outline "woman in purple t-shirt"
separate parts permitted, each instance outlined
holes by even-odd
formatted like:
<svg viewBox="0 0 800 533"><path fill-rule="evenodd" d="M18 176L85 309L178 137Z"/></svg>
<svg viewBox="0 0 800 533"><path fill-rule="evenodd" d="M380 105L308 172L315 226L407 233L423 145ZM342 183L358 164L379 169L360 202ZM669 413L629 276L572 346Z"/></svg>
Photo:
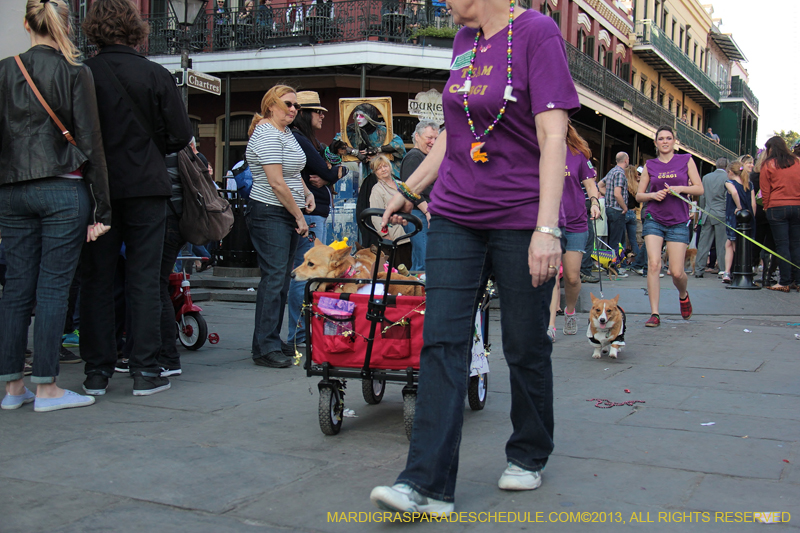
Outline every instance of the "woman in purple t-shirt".
<svg viewBox="0 0 800 533"><path fill-rule="evenodd" d="M435 514L452 512L463 418L463 405L470 373L469 357L475 314L489 278L493 274L503 302L502 347L510 372L512 434L506 445L506 468L497 484L504 490L533 490L541 484L541 471L553 450L552 344L546 334L550 297L561 260L559 214L563 184L568 116L581 106L569 70L562 35L552 19L534 11L516 8L514 0L449 0L455 22L464 25L453 41L453 59L442 102L447 130L440 135L428 156L405 183L387 208L382 223L397 222L392 213L413 208L403 197L417 201L421 192L436 180L429 206L431 217L426 254L427 304L415 420L406 467L393 486L375 487L370 499L381 508Z"/></svg>
<svg viewBox="0 0 800 533"><path fill-rule="evenodd" d="M565 291L565 323L563 331L564 335L575 335L577 331L577 321L575 307L581 287L580 268L588 237L588 226L586 206L586 197L591 203L589 219L594 220L600 216L600 210L596 180L596 171L590 161L591 152L587 143L570 123L567 134L567 152L565 172L565 180L562 198L562 207L564 211L565 222L562 228L562 246L565 251L562 257L562 262ZM559 282L557 278L551 301L548 337L555 343L556 330L555 323L560 293ZM584 186L587 193L584 197Z"/></svg>
<svg viewBox="0 0 800 533"><path fill-rule="evenodd" d="M665 240L673 283L678 290L681 316L687 320L692 316L692 308L687 289L688 279L684 270L685 256L690 238L689 223L689 205L672 193L699 196L703 194L703 186L697 168L690 154L675 154L676 137L671 127L662 125L656 132L655 142L658 158L647 161L641 176L636 201L648 203L642 231L648 255L647 286L652 315L644 325L648 327L660 326L659 303L660 289L661 251Z"/></svg>

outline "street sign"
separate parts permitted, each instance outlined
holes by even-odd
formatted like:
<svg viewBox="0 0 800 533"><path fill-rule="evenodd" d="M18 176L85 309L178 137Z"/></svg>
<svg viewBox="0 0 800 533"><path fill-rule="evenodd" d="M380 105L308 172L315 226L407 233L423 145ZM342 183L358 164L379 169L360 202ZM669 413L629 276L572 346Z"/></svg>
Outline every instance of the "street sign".
<svg viewBox="0 0 800 533"><path fill-rule="evenodd" d="M184 71L181 69L177 70L172 70L172 75L175 80L177 88L178 87L182 87L184 84Z"/></svg>
<svg viewBox="0 0 800 533"><path fill-rule="evenodd" d="M218 96L221 94L221 79L208 74L189 69L187 69L186 83L188 87L191 87L196 89L214 94Z"/></svg>

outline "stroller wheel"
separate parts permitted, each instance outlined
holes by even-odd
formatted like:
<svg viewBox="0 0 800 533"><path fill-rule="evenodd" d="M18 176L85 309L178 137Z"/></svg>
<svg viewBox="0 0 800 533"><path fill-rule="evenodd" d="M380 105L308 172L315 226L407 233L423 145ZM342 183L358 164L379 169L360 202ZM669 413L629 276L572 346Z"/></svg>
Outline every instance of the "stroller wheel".
<svg viewBox="0 0 800 533"><path fill-rule="evenodd" d="M365 401L369 404L374 405L380 403L384 395L386 384L386 380L370 379L362 379L362 391Z"/></svg>
<svg viewBox="0 0 800 533"><path fill-rule="evenodd" d="M470 377L468 389L468 400L470 408L475 411L482 410L485 406L487 397L488 373L485 373Z"/></svg>
<svg viewBox="0 0 800 533"><path fill-rule="evenodd" d="M416 390L411 391L404 391L403 396L403 408L404 426L407 437L410 442L411 438L416 404Z"/></svg>
<svg viewBox="0 0 800 533"><path fill-rule="evenodd" d="M343 405L342 396L338 386L338 382L333 381L331 386L321 386L319 390L320 395L319 400L318 418L321 430L325 435L337 435L340 431L342 425Z"/></svg>

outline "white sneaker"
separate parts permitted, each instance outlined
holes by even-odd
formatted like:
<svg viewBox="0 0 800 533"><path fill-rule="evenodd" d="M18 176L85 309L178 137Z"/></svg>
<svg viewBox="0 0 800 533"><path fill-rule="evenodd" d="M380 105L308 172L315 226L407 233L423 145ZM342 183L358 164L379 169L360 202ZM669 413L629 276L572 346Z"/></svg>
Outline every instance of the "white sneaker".
<svg viewBox="0 0 800 533"><path fill-rule="evenodd" d="M505 490L533 490L541 486L542 481L541 476L541 470L537 471L528 471L509 462L508 466L500 478L498 484L499 488Z"/></svg>
<svg viewBox="0 0 800 533"><path fill-rule="evenodd" d="M379 508L384 510L398 512L414 512L436 516L446 515L454 511L454 503L436 500L423 496L406 484L396 484L391 487L385 486L379 486L374 488L370 495L371 502Z"/></svg>
<svg viewBox="0 0 800 533"><path fill-rule="evenodd" d="M565 325L563 329L563 335L576 335L578 326L577 325L577 319L575 311L571 314L567 314L565 310Z"/></svg>

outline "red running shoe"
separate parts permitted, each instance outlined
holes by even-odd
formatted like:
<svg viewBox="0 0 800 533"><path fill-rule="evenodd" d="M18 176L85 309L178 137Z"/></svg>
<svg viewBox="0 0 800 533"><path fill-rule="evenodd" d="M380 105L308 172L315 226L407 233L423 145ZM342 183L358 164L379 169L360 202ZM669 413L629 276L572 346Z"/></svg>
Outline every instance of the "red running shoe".
<svg viewBox="0 0 800 533"><path fill-rule="evenodd" d="M650 318L646 321L645 326L646 327L659 327L660 325L660 319L659 315L655 314L652 314Z"/></svg>
<svg viewBox="0 0 800 533"><path fill-rule="evenodd" d="M685 299L679 299L680 303L680 307L681 315L684 320L687 320L691 318L693 311L692 305L689 298L688 291Z"/></svg>

